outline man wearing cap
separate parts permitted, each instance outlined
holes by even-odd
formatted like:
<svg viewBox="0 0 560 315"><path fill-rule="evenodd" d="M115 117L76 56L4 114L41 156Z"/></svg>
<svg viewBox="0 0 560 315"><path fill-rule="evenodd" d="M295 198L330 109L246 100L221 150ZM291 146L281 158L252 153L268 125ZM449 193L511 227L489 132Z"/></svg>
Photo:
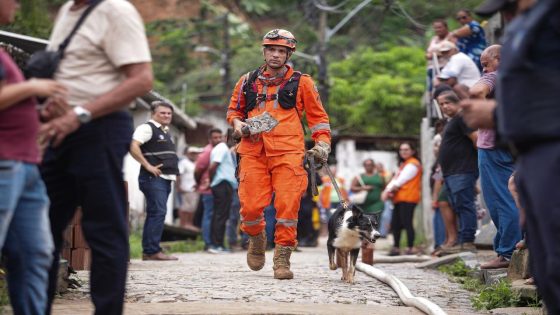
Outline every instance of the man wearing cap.
<svg viewBox="0 0 560 315"><path fill-rule="evenodd" d="M241 205L241 229L250 236L247 263L252 270L259 270L264 267L266 246L265 223L263 216L264 208L269 205L274 191L275 195L274 205L277 211L276 217L275 248L273 261L274 279L293 279L293 274L290 270L290 256L297 243L296 237L299 207L301 198L307 187L307 174L303 166L305 150L304 143L304 131L302 127L301 119L305 113L315 146L307 153L320 162L326 162L330 149L330 130L329 119L322 105L317 89L310 76L293 70L287 63L295 49L297 41L289 30L275 29L266 34L262 41L262 48L265 64L240 78L233 92L227 114L227 120L234 128L234 134L242 138L238 148L240 158L239 173L239 194ZM241 131L247 124L245 120L262 114L268 112L278 123L270 132L247 135Z"/></svg>
<svg viewBox="0 0 560 315"><path fill-rule="evenodd" d="M465 54L459 51L454 43L446 40L440 43L438 51L439 51L443 58L448 58L449 62L445 66L438 77L439 81L447 84L453 87L454 90L460 98L464 98L468 97L468 89L474 85L480 78L480 73L476 65L471 58L470 58Z"/></svg>
<svg viewBox="0 0 560 315"><path fill-rule="evenodd" d="M526 212L527 241L531 253L530 258L531 272L534 276L538 291L543 298L549 314L560 314L560 228L558 218L560 214L560 195L557 190L560 185L560 126L558 120L560 109L557 102L560 97L560 18L560 2L555 0L540 0L530 9L528 1L519 0L514 8L512 1L487 1L475 10L479 14L489 15L499 11L509 10L503 17L513 16L516 11L519 16L512 21L506 31L501 52L500 68L497 85L497 103L491 100L469 100L462 103L464 109L466 122L473 127L481 127L492 128L497 121L498 134L513 147L518 154L517 183L522 205Z"/></svg>
<svg viewBox="0 0 560 315"><path fill-rule="evenodd" d="M172 183L176 180L176 176L179 172L178 165L178 158L176 154L176 148L168 131L172 119L173 107L166 102L156 101L151 104L152 118L148 122L137 127L133 135L130 150L131 155L141 164L139 176L139 187L146 198L146 218L142 234L143 260L177 260L177 258L163 253L159 243L162 235L167 208L167 201L171 191Z"/></svg>

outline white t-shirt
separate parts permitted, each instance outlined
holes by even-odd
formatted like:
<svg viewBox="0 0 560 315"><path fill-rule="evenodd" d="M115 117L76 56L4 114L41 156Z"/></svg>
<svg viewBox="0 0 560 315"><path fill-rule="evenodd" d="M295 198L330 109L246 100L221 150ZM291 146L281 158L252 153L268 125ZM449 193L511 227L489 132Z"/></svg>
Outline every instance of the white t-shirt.
<svg viewBox="0 0 560 315"><path fill-rule="evenodd" d="M445 67L442 69L440 77L445 78L456 77L458 84L463 84L470 88L479 80L481 76L478 68L471 58L469 58L465 53L459 52L451 57Z"/></svg>
<svg viewBox="0 0 560 315"><path fill-rule="evenodd" d="M178 166L180 175L180 184L181 190L189 192L196 192L195 188L196 182L194 177L195 169L195 164L187 158L182 158L179 162Z"/></svg>
<svg viewBox="0 0 560 315"><path fill-rule="evenodd" d="M147 123L146 123L139 125L135 130L133 134L132 139L139 142L139 143L143 144L150 140L151 139L153 134L152 129ZM176 179L176 175L172 174L163 174L159 176L164 179L175 181ZM154 120L152 119L148 121L152 123L159 129L162 125ZM164 130L164 132L166 132L167 133L168 132Z"/></svg>
<svg viewBox="0 0 560 315"><path fill-rule="evenodd" d="M55 74L55 79L69 89L68 102L71 106L83 105L112 90L125 79L118 67L129 64L151 62L151 57L143 22L138 12L129 1L121 0L105 0L95 7L85 20L71 40ZM50 39L48 50L56 50L73 28L80 16L86 10L86 6L75 11L69 11L74 1L69 1L60 8Z"/></svg>

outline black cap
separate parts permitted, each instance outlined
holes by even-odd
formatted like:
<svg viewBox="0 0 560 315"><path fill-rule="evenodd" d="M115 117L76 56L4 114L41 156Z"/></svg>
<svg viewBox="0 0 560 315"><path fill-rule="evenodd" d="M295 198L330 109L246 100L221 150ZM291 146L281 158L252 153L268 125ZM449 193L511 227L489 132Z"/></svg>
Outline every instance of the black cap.
<svg viewBox="0 0 560 315"><path fill-rule="evenodd" d="M477 7L474 10L475 13L481 16L490 16L494 14L500 10L504 9L506 6L517 2L517 0L486 0L481 4Z"/></svg>

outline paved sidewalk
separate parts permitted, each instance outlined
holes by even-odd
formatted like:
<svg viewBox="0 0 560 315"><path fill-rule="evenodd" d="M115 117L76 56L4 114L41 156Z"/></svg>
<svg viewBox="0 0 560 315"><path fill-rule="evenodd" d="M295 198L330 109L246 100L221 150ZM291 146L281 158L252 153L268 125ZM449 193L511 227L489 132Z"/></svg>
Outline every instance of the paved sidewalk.
<svg viewBox="0 0 560 315"><path fill-rule="evenodd" d="M415 309L403 306L394 291L386 285L360 272L356 273L356 283L351 285L341 282L341 270L330 271L325 245L315 248L304 248L292 254L292 269L296 278L290 281L281 281L273 279L271 250L266 253L267 262L263 270L256 272L249 270L245 262L245 252L215 255L203 252L177 255L180 259L175 262L160 262L133 260L129 266L126 314L280 314L422 314ZM445 276L435 271L415 269L412 263L399 264L378 264L377 267L400 278L409 288L413 294L430 299L451 314L477 314L470 306L469 298L471 293L460 288L458 284L449 282ZM87 294L87 272L80 272L79 277L86 282L84 287L64 295L56 301L54 314L89 314L91 310Z"/></svg>

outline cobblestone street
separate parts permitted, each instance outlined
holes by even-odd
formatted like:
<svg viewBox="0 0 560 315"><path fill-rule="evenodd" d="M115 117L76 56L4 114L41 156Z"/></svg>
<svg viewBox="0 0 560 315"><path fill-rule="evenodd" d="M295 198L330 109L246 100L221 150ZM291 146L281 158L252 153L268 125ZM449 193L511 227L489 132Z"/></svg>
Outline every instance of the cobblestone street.
<svg viewBox="0 0 560 315"><path fill-rule="evenodd" d="M292 255L292 268L296 278L291 281L279 281L272 278L272 251L267 252L267 263L263 270L256 272L250 271L245 263L245 252L215 255L202 252L176 255L180 258L178 262L160 262L133 260L129 267L129 277L126 301L126 314L248 314L269 314L273 313L306 314L342 313L365 314L422 314L418 310L404 306L390 287L360 272L356 273L356 284L349 285L340 281L341 270L329 271L325 245L315 248L304 248ZM398 264L379 264L375 266L401 279L414 295L428 298L451 314L477 314L470 306L469 298L471 293L460 288L458 284L450 282L439 272L416 269L413 263ZM55 314L88 314L92 309L89 303L87 279L89 273L84 271L78 274L85 286L64 295L56 301Z"/></svg>

